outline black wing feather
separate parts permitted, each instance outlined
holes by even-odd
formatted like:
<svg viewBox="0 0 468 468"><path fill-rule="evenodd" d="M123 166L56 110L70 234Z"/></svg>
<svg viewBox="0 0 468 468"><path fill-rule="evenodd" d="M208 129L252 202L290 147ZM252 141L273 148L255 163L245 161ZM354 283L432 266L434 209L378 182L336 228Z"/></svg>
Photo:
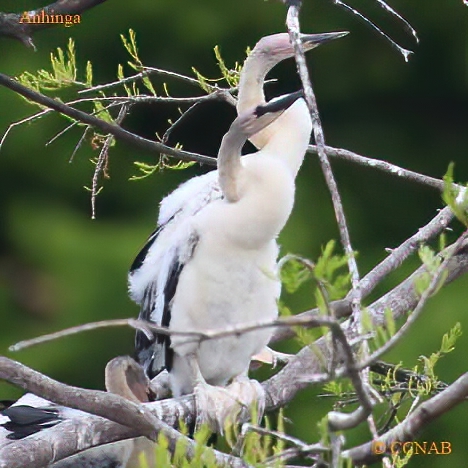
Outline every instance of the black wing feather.
<svg viewBox="0 0 468 468"><path fill-rule="evenodd" d="M179 210L163 224L159 225L156 230L154 230L151 234L143 247L139 252L133 261L130 268L129 273L131 274L140 268L143 264L150 249L155 242L158 236L161 232L174 218L178 214Z"/></svg>
<svg viewBox="0 0 468 468"><path fill-rule="evenodd" d="M132 273L141 267L147 255L149 250L155 241L163 227L161 226L152 233L143 247L139 252L132 263L129 271L130 275Z"/></svg>
<svg viewBox="0 0 468 468"><path fill-rule="evenodd" d="M45 428L53 426L61 421L58 410L47 408L37 408L25 405L19 405L15 406L12 406L2 411L1 414L8 417L10 421L2 425L7 430L11 432L11 434L7 435L7 438L13 440L18 440L33 434Z"/></svg>
<svg viewBox="0 0 468 468"><path fill-rule="evenodd" d="M170 336L161 334L154 333L150 339L144 332L137 330L135 338L136 359L139 364L143 366L149 378L152 379L164 369L171 370L173 362L173 351L171 347ZM164 299L161 323L156 324L166 327L170 327L172 301L176 292L179 279L183 269L186 263L192 256L198 241L198 235L193 235L189 240L191 250L185 262L180 261L177 255L175 255L168 274L166 283L164 287ZM151 282L145 290L143 299L140 310L139 319L151 322L154 322L153 317L158 314L154 314L157 294L155 282ZM149 251L149 246L145 254ZM155 238L151 241L154 243ZM154 234L157 236L158 232Z"/></svg>

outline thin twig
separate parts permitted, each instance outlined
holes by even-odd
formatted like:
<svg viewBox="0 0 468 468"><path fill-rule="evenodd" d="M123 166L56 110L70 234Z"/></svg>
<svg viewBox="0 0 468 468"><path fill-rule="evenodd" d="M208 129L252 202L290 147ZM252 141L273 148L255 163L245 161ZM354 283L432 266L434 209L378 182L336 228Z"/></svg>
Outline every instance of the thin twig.
<svg viewBox="0 0 468 468"><path fill-rule="evenodd" d="M337 431L349 429L355 427L361 422L367 418L371 413L373 405L367 390L368 385L365 384L359 372L353 351L343 330L338 322L334 320L328 325L330 330L341 346L342 356L344 356L346 373L350 379L353 385L360 403L359 408L351 413L344 413L333 411L328 413L328 422L332 431Z"/></svg>
<svg viewBox="0 0 468 468"><path fill-rule="evenodd" d="M172 330L167 327L158 326L146 321L129 319L121 319L96 322L70 328L47 335L20 342L10 347L10 351L16 351L69 335L104 327L119 326L129 326L145 331L150 330L154 333L175 336L184 336L190 338L190 341L201 341L223 338L229 336L233 336L264 328L271 328L281 326L296 326L304 324L303 320L293 316L262 323L246 324L238 326L226 327L221 330L185 331ZM352 349L345 335L338 322L329 317L317 317L305 322L310 327L312 321L315 326L324 326L330 328L333 335L339 343L344 353L347 374L350 377L362 406L359 410L359 416L369 411L372 405L362 384L357 368ZM344 425L342 417L339 424Z"/></svg>
<svg viewBox="0 0 468 468"><path fill-rule="evenodd" d="M345 252L351 277L351 284L353 295L351 300L352 318L357 324L360 335L364 332L362 324L360 280L358 268L352 247L346 218L338 189L325 148L325 139L314 91L311 83L300 36L299 12L301 3L292 3L288 10L286 23L291 42L294 47L296 63L303 87L306 100L312 119L314 136L317 146L319 159L331 197L339 229L341 242ZM353 423L361 417L367 417L370 412L365 401L361 400L362 406L355 413L356 418ZM359 381L363 380L364 386L370 388L368 371L366 368L359 377ZM368 344L365 340L361 345L361 352L365 357L368 353ZM367 392L363 392L362 398L368 398ZM353 421L350 416L349 421ZM362 412L358 413L362 408Z"/></svg>
<svg viewBox="0 0 468 468"><path fill-rule="evenodd" d="M140 330L149 335L153 333L162 335L187 337L191 341L203 341L233 336L261 329L280 327L292 327L299 326L316 327L327 326L332 319L325 317L306 317L293 316L289 317L281 317L275 320L264 322L249 323L236 326L227 326L222 329L209 329L201 331L172 329L142 320L130 319L113 319L94 322L67 328L60 331L21 341L9 347L9 351L15 352L74 334L85 332L102 328L125 326Z"/></svg>
<svg viewBox="0 0 468 468"><path fill-rule="evenodd" d="M80 103L93 102L99 101L100 102L105 102L110 101L115 102L136 104L137 103L157 103L190 104L202 101L213 99L213 95L217 96L217 93L212 93L207 95L183 97L158 96L142 94L127 96L107 96L88 98L81 98L65 103L68 105L72 105Z"/></svg>
<svg viewBox="0 0 468 468"><path fill-rule="evenodd" d="M148 76L152 74L157 74L169 76L177 79L184 82L200 87L199 81L193 78L174 72L157 68L151 67L144 67L143 71L135 75L130 76L117 81L96 86L79 91L78 94L83 94L91 92L97 92L108 89L114 87L126 84ZM218 88L209 84L206 85L214 91Z"/></svg>
<svg viewBox="0 0 468 468"><path fill-rule="evenodd" d="M360 323L360 308L359 273L353 250L351 245L349 233L340 195L331 168L325 149L325 140L323 130L315 96L311 83L300 38L299 13L299 6L293 5L289 7L287 17L287 26L291 41L294 47L296 62L307 102L312 118L314 137L317 144L319 160L330 192L339 229L341 241L347 257L349 270L351 274L351 281L353 292L353 301L352 305L355 318Z"/></svg>
<svg viewBox="0 0 468 468"><path fill-rule="evenodd" d="M378 33L386 39L397 51L401 53L407 63L409 57L414 52L402 47L388 35L381 30L378 26L361 13L356 9L352 7L340 0L332 0L335 4L349 11L362 20Z"/></svg>
<svg viewBox="0 0 468 468"><path fill-rule="evenodd" d="M302 447L295 447L286 449L280 452L265 459L265 464L272 466L274 466L274 462L279 462L277 461L285 462L291 459L306 456L311 457L315 454L327 453L331 450L325 448L320 444L312 444ZM303 466L300 467L303 468Z"/></svg>
<svg viewBox="0 0 468 468"><path fill-rule="evenodd" d="M418 232L409 238L396 248L391 250L391 254L380 263L361 280L361 288L363 297L367 297L381 281L385 277L391 272L401 265L406 259L418 249L420 245L428 241L438 235L445 230L453 219L454 215L449 207L445 207L426 225L419 229Z"/></svg>
<svg viewBox="0 0 468 468"><path fill-rule="evenodd" d="M385 1L381 0L376 0L377 3L385 10L400 21L403 25L404 29L410 33L413 36L416 43L419 43L419 38L417 34L417 32L411 24L387 3Z"/></svg>
<svg viewBox="0 0 468 468"><path fill-rule="evenodd" d="M15 352L34 346L75 334L102 328L117 327L130 327L144 332L145 334L150 335L152 331L163 335L176 334L181 334L184 336L194 337L199 338L201 334L193 332L170 332L167 327L160 327L145 321L133 319L113 319L94 322L68 328L60 331L21 341L9 347L9 351Z"/></svg>
<svg viewBox="0 0 468 468"><path fill-rule="evenodd" d="M247 435L250 432L254 432L264 436L277 438L278 439L293 444L296 448L294 451L295 455L291 455L287 450L270 457L263 462L267 465L275 460L280 460L284 461L295 456L298 456L302 454L311 452L326 453L330 450L321 444L316 444L310 445L297 438L284 433L254 425L250 423L246 423L242 425L241 432L238 437L236 444L232 451L234 455L238 456L241 452Z"/></svg>
<svg viewBox="0 0 468 468"><path fill-rule="evenodd" d="M85 140L88 134L91 130L91 126L87 126L84 131L82 135L75 146L75 147L69 159L69 163L72 163L77 152Z"/></svg>
<svg viewBox="0 0 468 468"><path fill-rule="evenodd" d="M53 110L49 108L32 115L11 124L10 124L0 140L0 151L7 137L11 130L16 127L28 122L31 122L52 111Z"/></svg>
<svg viewBox="0 0 468 468"><path fill-rule="evenodd" d="M344 149L340 149L328 146L324 146L327 156L348 161L365 166L366 167L377 169L398 177L443 191L445 186L444 181L399 167L386 161L367 157L359 155L351 151ZM309 145L308 152L314 154L318 154L318 147L315 145Z"/></svg>
<svg viewBox="0 0 468 468"><path fill-rule="evenodd" d="M91 217L94 221L96 217L96 198L100 190L98 186L99 182L99 177L104 170L104 175L106 175L105 168L107 167L109 155L109 150L115 138L113 135L108 135L103 144L96 163L94 172L93 174L91 190ZM129 105L125 104L120 107L119 113L115 121L116 124L120 126L128 112Z"/></svg>
<svg viewBox="0 0 468 468"><path fill-rule="evenodd" d="M196 109L201 104L207 101L212 100L221 99L235 106L236 101L228 91L224 90L219 90L204 97L196 102L192 105L177 118L165 132L161 139L161 143L167 144L169 138L174 129L180 125L182 121Z"/></svg>

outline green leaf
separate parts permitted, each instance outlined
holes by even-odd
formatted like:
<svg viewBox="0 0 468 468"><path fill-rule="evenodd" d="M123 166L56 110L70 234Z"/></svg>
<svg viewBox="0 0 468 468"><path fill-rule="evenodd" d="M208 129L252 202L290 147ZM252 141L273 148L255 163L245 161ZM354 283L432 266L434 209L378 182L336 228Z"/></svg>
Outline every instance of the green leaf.
<svg viewBox="0 0 468 468"><path fill-rule="evenodd" d="M133 29L129 29L128 34L128 40L125 35L121 34L120 36L124 47L132 58L134 62L129 61L128 63L134 70L139 71L143 70L143 65L140 59L138 54L138 50L136 40L136 35Z"/></svg>
<svg viewBox="0 0 468 468"><path fill-rule="evenodd" d="M451 330L443 335L440 351L441 354L447 354L453 351L457 340L462 334L461 324L458 321Z"/></svg>
<svg viewBox="0 0 468 468"><path fill-rule="evenodd" d="M239 66L237 62L236 63L234 69L229 69L225 64L224 60L221 55L220 50L217 44L214 49L216 60L223 77L230 87L235 87L238 85L240 76Z"/></svg>
<svg viewBox="0 0 468 468"><path fill-rule="evenodd" d="M144 85L153 95L153 96L157 96L157 94L150 79L146 76L145 75L142 79L142 81Z"/></svg>
<svg viewBox="0 0 468 468"><path fill-rule="evenodd" d="M144 179L150 176L160 169L160 167L159 163L154 165L147 164L142 162L134 161L134 165L137 166L138 170L142 173L140 174L131 176L129 180L134 181Z"/></svg>
<svg viewBox="0 0 468 468"><path fill-rule="evenodd" d="M146 178L152 175L156 172L164 169L173 170L183 170L188 168L194 165L196 163L193 161L179 161L172 165L166 163L161 161L153 165L142 162L134 161L134 164L140 172L140 174L131 176L129 180L134 181L141 180Z"/></svg>
<svg viewBox="0 0 468 468"><path fill-rule="evenodd" d="M336 381L331 381L325 384L324 383L323 390L328 393L329 393L338 397L342 395L343 393L343 388L342 381L340 381L334 380Z"/></svg>
<svg viewBox="0 0 468 468"><path fill-rule="evenodd" d="M101 101L94 100L93 102L95 115L99 118L109 123L114 123L114 120L111 115L108 109L106 109Z"/></svg>
<svg viewBox="0 0 468 468"><path fill-rule="evenodd" d="M51 53L50 57L52 73L46 70L38 70L36 75L26 71L17 78L20 83L36 91L47 90L51 91L77 84L83 85L83 83L79 83L76 79L77 72L75 48L73 40L70 38L68 42L66 57L63 50L59 46L56 50L56 53Z"/></svg>
<svg viewBox="0 0 468 468"><path fill-rule="evenodd" d="M312 278L312 273L310 268L302 261L300 257L294 256L285 256L286 261L282 265L280 272L280 279L287 292L291 294L297 291L297 290L303 283Z"/></svg>
<svg viewBox="0 0 468 468"><path fill-rule="evenodd" d="M418 254L422 262L426 268L430 273L435 273L441 265L442 260L440 256L436 252L426 245L422 245L419 249Z"/></svg>
<svg viewBox="0 0 468 468"><path fill-rule="evenodd" d="M431 276L429 273L425 272L417 276L414 281L414 285L416 293L420 296L426 291L430 284L431 280Z"/></svg>
<svg viewBox="0 0 468 468"><path fill-rule="evenodd" d="M92 87L93 76L92 63L89 61L87 61L86 68L86 76L85 83L87 87Z"/></svg>
<svg viewBox="0 0 468 468"><path fill-rule="evenodd" d="M171 460L170 453L168 449L169 447L169 443L167 439L161 431L158 436L157 442L155 446L155 466L162 467L171 467Z"/></svg>
<svg viewBox="0 0 468 468"><path fill-rule="evenodd" d="M369 333L373 332L375 328L374 324L372 320L372 316L367 308L362 308L361 315L361 326L364 334L365 333Z"/></svg>
<svg viewBox="0 0 468 468"><path fill-rule="evenodd" d="M335 300L344 297L349 288L350 279L350 275L348 272L344 273L340 273L339 270L347 266L347 259L346 255L334 255L334 252L336 244L334 240L330 240L322 250L322 254L317 261L314 268L314 277L324 285L328 293L328 300Z"/></svg>
<svg viewBox="0 0 468 468"><path fill-rule="evenodd" d="M454 164L452 161L449 165L446 173L443 178L444 182L444 189L442 194L442 198L446 204L450 207L452 211L459 221L468 227L468 191L466 187L458 187L454 185Z"/></svg>
<svg viewBox="0 0 468 468"><path fill-rule="evenodd" d="M213 86L208 83L209 79L205 77L194 67L191 68L194 73L201 89L205 91L208 95L212 92Z"/></svg>

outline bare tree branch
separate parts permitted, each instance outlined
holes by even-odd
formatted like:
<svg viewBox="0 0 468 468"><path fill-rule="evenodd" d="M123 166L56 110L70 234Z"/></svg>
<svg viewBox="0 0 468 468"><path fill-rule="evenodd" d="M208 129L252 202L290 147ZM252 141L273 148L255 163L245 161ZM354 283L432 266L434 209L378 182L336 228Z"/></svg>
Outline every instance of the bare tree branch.
<svg viewBox="0 0 468 468"><path fill-rule="evenodd" d="M168 336L178 336L187 337L187 342L200 342L227 337L265 328L290 327L302 326L310 328L319 327L331 327L338 323L333 319L329 317L317 316L308 316L300 314L296 316L283 317L265 322L258 322L248 323L236 326L226 326L222 330L216 329L208 329L201 331L195 331L171 329L164 326L160 326L148 321L132 319L113 319L87 323L19 342L9 347L9 351L18 351L50 341L78 333L89 331L102 328L127 326L143 331L146 334L151 333Z"/></svg>
<svg viewBox="0 0 468 468"><path fill-rule="evenodd" d="M158 425L158 420L143 407L117 395L101 391L84 389L68 386L56 381L5 357L0 356L0 379L5 380L33 393L41 396L61 405L98 415L124 425L139 429L139 435L145 435L151 438L155 437L155 429Z"/></svg>
<svg viewBox="0 0 468 468"><path fill-rule="evenodd" d="M413 309L412 315L388 343L369 357L367 345L368 336L363 336L361 317L361 302L389 272L395 269L424 242L444 230L454 217L449 208L445 208L427 225L403 243L361 280L353 252L340 196L327 156L351 160L440 190L444 189L444 182L377 160L362 157L351 152L326 146L315 99L299 38L299 0L288 0L288 29L295 48L297 64L312 117L317 146L310 146L309 152L317 152L330 191L352 280L352 289L345 299L332 304L333 318L319 317L312 311L272 322L248 324L241 327L229 327L221 332L209 330L202 333L181 332L187 339L201 341L242 333L259 328L276 327L284 330L274 336L292 336L291 326L328 326L332 340L325 336L310 347L306 347L290 360L283 370L263 384L267 398L267 411L287 404L299 390L310 384L344 376L349 377L354 385L360 405L357 410L349 414L329 412L329 425L332 431L352 428L367 418L372 434L376 435L368 377L368 365L396 343L418 316L427 300L442 280L446 284L468 270L468 251L464 236L456 242L422 297L414 290L415 279L425 271L425 267L420 268L398 286L370 306L368 311L376 324L385 325L384 311L390 308L395 319ZM192 396L143 405L136 405L116 395L66 386L6 358L0 357L0 377L60 404L92 413L77 421L67 421L22 441L12 442L0 448L0 468L39 467L64 458L86 448L144 435L153 439L160 432L166 436L173 452L178 440L185 439L188 458L194 457L195 445L174 429L181 419L187 423L194 420L195 406ZM165 145L170 131L186 116L186 111L167 131L161 143L142 138L123 129L120 125L125 112L121 112L115 124L106 122L69 105L86 101L108 101L155 100L151 96L81 99L73 103L64 104L27 88L8 76L0 74L0 84L40 104L105 132L107 146L115 138L144 150L170 155L181 160L215 164L214 158L178 150ZM445 401L434 398L423 404L401 424L383 436L385 441L410 440L420 428L460 402L468 394L466 379L467 374L449 388L455 388ZM52 335L56 337L100 326L125 325L166 334L176 334L180 332L133 320L91 323ZM234 104L233 89L220 90L213 86L211 94L197 98L155 98L177 102L195 102L191 109L204 100L222 98ZM29 31L15 29L13 34L3 31L11 31L11 16L0 13L0 35L9 35L33 46L31 36L34 26ZM372 445L368 443L345 452L356 463L365 463L372 458ZM281 460L300 455L321 454L322 446L298 443L294 453L284 451ZM106 0L60 0L42 10L73 5L88 9ZM247 467L243 460L215 451L218 466ZM342 451L343 439L332 435L332 466L336 463ZM98 175L106 161L107 149L104 144L93 183L94 197L96 193ZM382 0L377 0L379 4L400 20L417 39L415 32L404 19ZM167 73L158 69L147 69L122 81L130 82L153 73ZM361 342L362 355L358 363L352 347ZM87 91L96 91L118 85L121 81L95 87ZM340 325L336 318L352 315L351 320ZM29 342L43 342L51 338L47 336ZM199 85L197 80L185 77L189 83ZM334 0L336 4L351 8L338 0ZM406 57L410 52L400 48ZM62 436L65 431L71 438ZM443 272L449 275L441 279ZM35 457L31 465L31 453Z"/></svg>
<svg viewBox="0 0 468 468"><path fill-rule="evenodd" d="M68 420L25 439L9 443L0 448L0 468L39 468L89 448L116 441L137 437L145 434L154 439L157 434L161 432L168 438L170 451L174 452L178 440L183 437L187 448L186 454L189 459L195 456L195 442L187 438L163 421L167 420L172 426L177 426L182 418L189 425L195 413L195 402L192 396L173 400L145 404L136 405L125 399L111 393L77 388L60 383L8 358L0 356L0 379L6 380L55 403L91 413L76 420ZM241 460L220 452L215 452L216 460L219 466L242 468L249 466ZM65 432L68 437L62 437Z"/></svg>
<svg viewBox="0 0 468 468"><path fill-rule="evenodd" d="M0 12L0 36L7 36L19 40L29 47L34 47L32 36L34 32L56 25L58 23L35 23L19 22L24 13L17 14L11 13L4 13ZM27 16L31 17L35 15L41 15L43 11L44 14L51 15L80 14L106 1L107 0L59 0L42 8L32 11L26 12Z"/></svg>
<svg viewBox="0 0 468 468"><path fill-rule="evenodd" d="M0 73L0 84L14 91L32 101L57 111L58 112L92 126L108 134L112 134L116 139L127 143L144 150L152 152L168 154L184 161L194 161L207 164L216 164L216 159L211 157L174 149L168 146L147 139L136 135L116 125L107 122L77 109L73 108L62 103L30 89L4 74Z"/></svg>
<svg viewBox="0 0 468 468"><path fill-rule="evenodd" d="M38 468L91 447L138 436L140 431L122 426L97 416L90 415L77 421L65 421L52 428L43 431L31 437L10 443L0 448L0 468ZM468 393L468 373L441 393L424 403L405 421L378 439L389 445L394 440L402 441L414 439L420 429L464 400ZM165 418L168 424L176 425L180 419L184 420L196 411L193 396L189 396L174 400L164 400L143 405L156 416L161 419ZM372 451L372 444L368 443L345 452L344 455L349 457L356 463L361 464L373 462L377 457ZM241 460L215 451L219 466L227 466L242 467L247 466ZM28 369L16 363L17 367L13 367L18 373L18 379L28 381L23 369ZM308 448L311 452L322 451L318 445L300 447L299 452L303 453ZM172 429L168 432L176 438L181 435ZM175 449L175 440L170 438L171 448ZM192 441L189 445L189 456L193 445ZM54 440L53 451L50 444L50 440ZM61 437L62 433L68 433L67 438ZM170 428L164 425L166 433ZM34 460L29 456L34 452ZM288 459L287 453L282 454ZM105 394L107 398L111 394Z"/></svg>
<svg viewBox="0 0 468 468"><path fill-rule="evenodd" d="M401 53L405 60L408 61L409 57L413 52L413 51L403 48L387 34L376 24L356 9L341 0L333 0L334 3L350 12L362 20L391 44L391 46ZM416 32L412 26L394 10L385 2L382 0L377 0L377 3L393 16L402 21L404 28L411 33L415 40L419 42Z"/></svg>
<svg viewBox="0 0 468 468"><path fill-rule="evenodd" d="M362 279L361 284L364 297L368 296L382 279L401 265L404 260L405 260L418 249L421 244L435 237L445 230L454 217L453 213L449 207L445 207L426 225L419 229L417 233L412 236L405 241L398 247L392 250L390 255L378 265Z"/></svg>
<svg viewBox="0 0 468 468"><path fill-rule="evenodd" d="M380 348L367 357L361 365L362 367L366 367L375 362L384 354L394 347L399 340L407 333L412 324L416 321L428 299L439 287L443 276L447 271L447 266L454 255L466 244L467 232L465 232L449 250L444 252L444 259L437 270L434 274L427 289L422 293L416 305L407 319L400 329Z"/></svg>

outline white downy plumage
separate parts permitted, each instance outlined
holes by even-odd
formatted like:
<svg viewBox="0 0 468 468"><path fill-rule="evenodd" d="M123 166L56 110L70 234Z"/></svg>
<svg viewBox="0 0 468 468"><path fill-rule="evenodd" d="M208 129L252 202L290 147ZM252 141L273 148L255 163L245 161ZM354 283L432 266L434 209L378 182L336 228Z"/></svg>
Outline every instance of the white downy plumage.
<svg viewBox="0 0 468 468"><path fill-rule="evenodd" d="M294 200L294 176L276 149L285 147L285 139L289 140L289 150L304 154L310 138L311 123L307 106L302 98L289 106L298 96L288 96L256 109L263 114L258 116L253 109L240 114L223 139L218 156L219 181L224 197L214 201L185 222L186 239L197 239L192 244L192 254L181 268L175 292L170 305L171 320L169 325L172 330L189 331L221 330L240 325L267 321L276 319L280 285L276 272L278 250L276 239L290 215ZM190 393L201 378L213 385L225 386L231 378L246 374L251 358L267 344L272 329L260 329L200 343L184 336L172 335L171 346L175 352L172 370L172 389L175 395ZM241 149L247 138L282 114L287 105L300 119L298 123L287 128L289 137L277 132L262 150L241 161ZM278 111L268 112L269 108L276 109Z"/></svg>
<svg viewBox="0 0 468 468"><path fill-rule="evenodd" d="M202 212L222 197L218 171L214 171L189 180L165 198L161 203L157 229L133 263L129 277L130 296L141 305L140 318L165 326L175 327L178 320L171 308L171 304L183 266L189 261L201 234L187 221L195 217L204 218ZM301 165L310 136L310 118L304 104L296 103L284 112L278 119L250 138L255 145L282 161L284 170L294 179ZM245 62L240 78L238 112L243 112L265 103L263 86L266 75L276 64L294 54L287 33L282 33L261 38ZM173 356L168 337L160 336L150 339L141 332L137 332L136 347L139 362L144 366L151 378L165 368L171 369ZM223 357L201 356L202 373L208 381L223 385L240 368L230 361L231 371L225 370ZM304 50L309 50L324 42L344 36L345 32L302 35ZM271 310L263 316L259 315L252 317L242 313L238 306L235 319L224 318L225 322L221 323L210 322L210 326L222 327L230 324L258 320L275 315ZM268 261L264 261L266 270L273 272L277 253L275 234L272 238ZM252 223L248 233L254 245L258 230ZM184 393L190 390L189 385L175 384L176 393ZM227 268L211 264L214 278L217 270ZM279 294L279 285L275 283L276 293L271 295L270 301ZM208 231L207 236L216 244L215 234ZM242 156L242 162L247 163L254 155ZM194 316L192 323L196 328L198 319ZM218 243L218 249L229 248ZM245 349L245 355L250 354L251 349ZM248 206L244 216L249 216ZM236 296L235 291L229 296Z"/></svg>

